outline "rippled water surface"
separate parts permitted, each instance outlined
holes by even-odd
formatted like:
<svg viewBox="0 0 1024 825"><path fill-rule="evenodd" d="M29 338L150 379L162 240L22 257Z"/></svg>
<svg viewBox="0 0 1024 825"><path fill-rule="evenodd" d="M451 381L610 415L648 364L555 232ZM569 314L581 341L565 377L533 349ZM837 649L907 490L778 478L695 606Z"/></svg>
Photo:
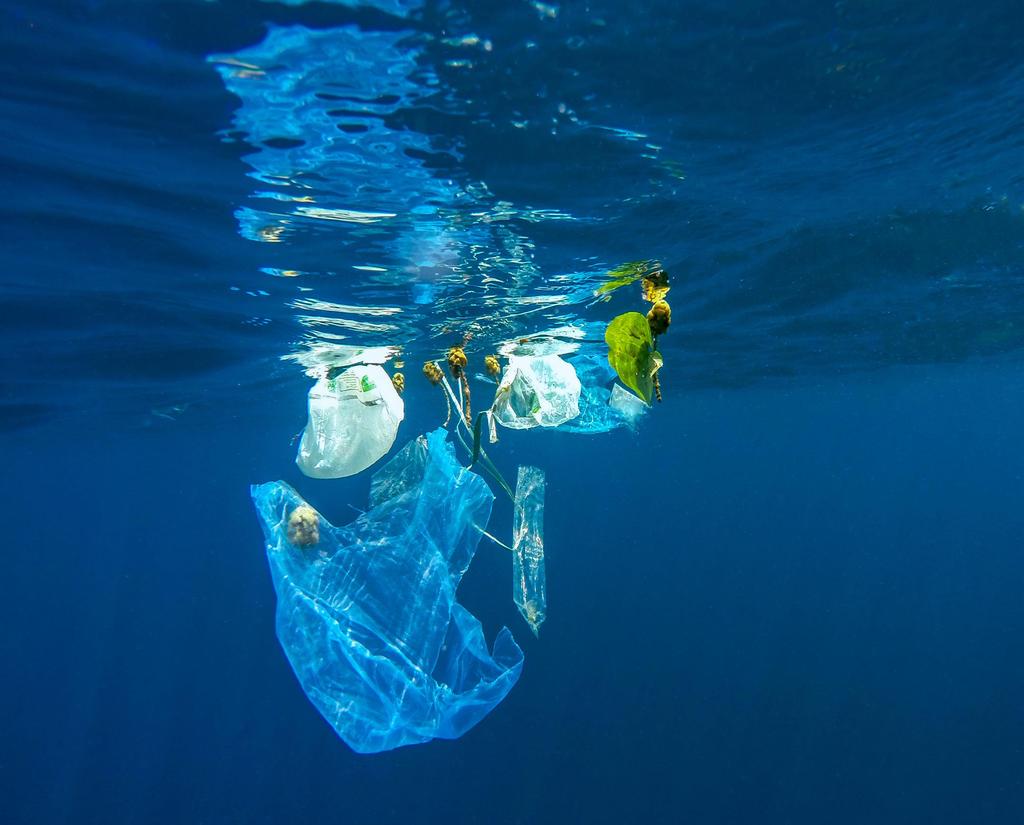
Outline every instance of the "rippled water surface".
<svg viewBox="0 0 1024 825"><path fill-rule="evenodd" d="M633 297L592 305L607 270L631 260L659 260L673 276L675 320L664 377L673 387L730 386L878 369L897 364L962 361L1011 355L1020 348L1022 205L1019 16L1013 3L985 3L970 8L881 3L648 3L644 4L410 3L164 3L15 4L4 11L4 166L7 183L3 323L7 381L3 418L13 428L67 410L48 375L55 363L89 381L100 407L115 393L120 412L211 400L225 380L256 392L270 377L295 374L280 358L313 364L348 346L401 345L414 357L434 355L467 331L495 340L606 320Z"/></svg>
<svg viewBox="0 0 1024 825"><path fill-rule="evenodd" d="M437 822L1012 822L1024 817L1021 514L1024 317L1024 11L1018 2L664 0L564 2L431 0L71 0L60 2L0 3L0 263L0 420L14 523L5 628L12 714L0 765L10 821ZM532 461L548 468L551 617L510 700L466 739L359 762L307 707L273 641L271 592L246 491L248 483L281 476L302 485L292 460L310 378L373 347L406 366L409 417L399 441L439 424L445 411L418 369L462 341L472 355L534 344L604 358L604 327L615 314L644 307L638 284L603 292L615 268L634 262L670 273L673 327L660 341L664 397L637 434L510 436L494 453L508 466ZM489 634L512 620L503 560L481 561L464 589ZM307 489L337 522L366 501L363 481Z"/></svg>

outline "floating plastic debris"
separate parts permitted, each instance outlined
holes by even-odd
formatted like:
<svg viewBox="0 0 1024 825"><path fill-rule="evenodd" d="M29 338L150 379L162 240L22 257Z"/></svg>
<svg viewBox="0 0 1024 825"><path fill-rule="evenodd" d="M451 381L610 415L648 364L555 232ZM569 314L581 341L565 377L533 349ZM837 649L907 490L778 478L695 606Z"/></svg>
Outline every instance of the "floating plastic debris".
<svg viewBox="0 0 1024 825"><path fill-rule="evenodd" d="M528 466L520 466L515 490L513 536L513 598L521 613L535 634L539 636L539 628L546 618L546 588L543 539L544 494L546 485L544 472L539 468Z"/></svg>
<svg viewBox="0 0 1024 825"><path fill-rule="evenodd" d="M648 412L649 406L617 383L612 388L609 400L607 405L616 412L631 430L635 430L639 419Z"/></svg>
<svg viewBox="0 0 1024 825"><path fill-rule="evenodd" d="M439 738L457 739L481 720L506 696L521 674L523 655L507 628L501 628L490 653L479 621L456 601L456 590L475 553L494 498L483 479L459 464L442 428L412 441L374 476L370 510L345 527L334 527L310 508L290 486L280 481L252 487L252 496L265 533L267 554L277 597L277 636L306 695L346 743L358 753L376 752ZM524 502L531 531L537 517L535 493Z"/></svg>
<svg viewBox="0 0 1024 825"><path fill-rule="evenodd" d="M497 391L492 409L497 422L512 429L526 429L539 426L556 427L574 418L579 414L580 382L572 365L555 355L534 356L511 356Z"/></svg>
<svg viewBox="0 0 1024 825"><path fill-rule="evenodd" d="M580 415L564 425L560 429L567 432L586 434L605 433L624 427L635 430L639 417L648 411L648 406L617 384L608 388L616 376L604 353L588 352L573 357L571 363L576 370L582 385L579 405Z"/></svg>
<svg viewBox="0 0 1024 825"><path fill-rule="evenodd" d="M300 441L296 462L303 473L313 478L338 478L354 475L372 465L389 451L395 440L399 424L404 419L404 404L387 373L379 365L362 365L349 368L336 377L322 378L310 389L308 399L308 421Z"/></svg>

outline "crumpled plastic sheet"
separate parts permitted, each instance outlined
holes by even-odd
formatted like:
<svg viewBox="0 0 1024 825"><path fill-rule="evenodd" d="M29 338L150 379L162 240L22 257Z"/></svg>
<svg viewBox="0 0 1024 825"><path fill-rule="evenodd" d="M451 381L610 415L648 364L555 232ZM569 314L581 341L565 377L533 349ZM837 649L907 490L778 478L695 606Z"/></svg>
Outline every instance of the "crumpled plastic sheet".
<svg viewBox="0 0 1024 825"><path fill-rule="evenodd" d="M510 356L492 406L493 415L499 424L514 429L527 429L537 427L557 427L576 417L579 412L578 402L581 390L581 384L573 367L557 355L550 354L537 356Z"/></svg>
<svg viewBox="0 0 1024 825"><path fill-rule="evenodd" d="M370 510L345 527L334 527L319 516L319 542L306 548L288 543L288 519L305 502L283 481L253 486L252 495L265 533L267 553L277 597L277 636L307 696L346 743L358 753L376 752L439 738L459 738L505 698L520 676L524 656L507 628L501 628L490 653L479 621L456 601L456 589L475 552L494 499L483 479L459 464L442 428L409 443L373 477Z"/></svg>
<svg viewBox="0 0 1024 825"><path fill-rule="evenodd" d="M616 383L612 388L608 404L619 416L631 430L635 431L640 418L647 413L649 407L644 401L621 385Z"/></svg>
<svg viewBox="0 0 1024 825"><path fill-rule="evenodd" d="M562 431L587 434L605 433L621 427L635 429L638 419L647 411L647 405L627 391L616 386L610 387L615 378L615 371L608 362L603 346L602 351L582 353L569 360L576 371L582 386L579 402L579 416L559 427Z"/></svg>
<svg viewBox="0 0 1024 825"><path fill-rule="evenodd" d="M546 585L543 538L544 499L546 482L543 470L530 466L519 466L514 502L513 545L513 600L534 633L538 636L540 625L546 620Z"/></svg>

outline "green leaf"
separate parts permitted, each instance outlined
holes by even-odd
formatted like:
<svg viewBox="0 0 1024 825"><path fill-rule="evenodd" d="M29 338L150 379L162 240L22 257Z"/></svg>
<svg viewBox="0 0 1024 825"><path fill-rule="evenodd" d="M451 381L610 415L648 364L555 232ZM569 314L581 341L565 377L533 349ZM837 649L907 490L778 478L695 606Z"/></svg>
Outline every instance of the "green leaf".
<svg viewBox="0 0 1024 825"><path fill-rule="evenodd" d="M481 442L482 424L487 412L478 413L473 431L473 444L469 468L473 467L480 456L481 450Z"/></svg>
<svg viewBox="0 0 1024 825"><path fill-rule="evenodd" d="M646 317L639 312L629 312L618 316L611 321L606 329L605 338L609 348L608 359L621 381L649 405L654 393L653 376L662 365L663 361L661 354L654 349L651 333Z"/></svg>

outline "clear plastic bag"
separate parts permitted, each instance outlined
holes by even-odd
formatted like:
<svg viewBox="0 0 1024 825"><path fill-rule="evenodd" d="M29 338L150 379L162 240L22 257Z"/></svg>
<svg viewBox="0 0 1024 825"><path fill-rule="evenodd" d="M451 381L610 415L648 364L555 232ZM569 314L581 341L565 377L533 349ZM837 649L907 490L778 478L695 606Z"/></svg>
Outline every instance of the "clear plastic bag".
<svg viewBox="0 0 1024 825"><path fill-rule="evenodd" d="M520 676L524 656L507 628L500 629L489 652L480 622L455 599L459 582L473 559L494 498L483 479L457 462L445 430L440 429L411 442L374 476L370 510L345 527L334 527L308 506L292 488L281 481L252 487L252 496L265 534L267 555L277 596L276 628L279 641L307 697L350 747L363 754L440 738L458 738L488 714L507 694Z"/></svg>
<svg viewBox="0 0 1024 825"><path fill-rule="evenodd" d="M404 419L404 404L385 370L377 365L361 365L348 368L334 379L322 378L310 389L308 399L308 421L300 441L296 462L303 473L314 478L339 478L353 475L371 466L389 451L395 440L399 424Z"/></svg>
<svg viewBox="0 0 1024 825"><path fill-rule="evenodd" d="M527 429L539 426L555 428L579 415L580 381L573 366L556 355L530 356L516 356L512 355L505 369L492 409L495 420L504 426L515 429Z"/></svg>

